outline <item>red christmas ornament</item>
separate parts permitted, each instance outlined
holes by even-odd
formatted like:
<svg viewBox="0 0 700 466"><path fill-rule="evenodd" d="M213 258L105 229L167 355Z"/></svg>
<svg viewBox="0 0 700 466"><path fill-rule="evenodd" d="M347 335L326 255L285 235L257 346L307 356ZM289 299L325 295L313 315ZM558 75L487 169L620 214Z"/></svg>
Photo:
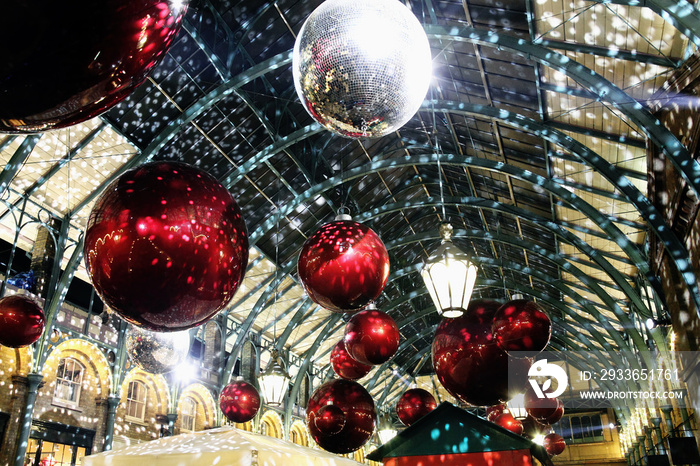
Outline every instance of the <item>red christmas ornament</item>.
<svg viewBox="0 0 700 466"><path fill-rule="evenodd" d="M389 257L384 245L375 232L365 225L349 220L344 220L345 216L339 216L340 220L336 220L324 225L305 241L298 260L299 277L310 298L318 304L334 312L354 312L364 307L372 301L378 298L387 282L390 268Z"/></svg>
<svg viewBox="0 0 700 466"><path fill-rule="evenodd" d="M556 398L540 398L530 389L525 391L524 404L528 414L539 422L543 422L547 419L555 416L560 406L560 401Z"/></svg>
<svg viewBox="0 0 700 466"><path fill-rule="evenodd" d="M494 422L497 417L509 411L505 404L499 404L492 406L486 407L486 419L491 422Z"/></svg>
<svg viewBox="0 0 700 466"><path fill-rule="evenodd" d="M260 396L256 388L251 384L244 381L236 381L224 387L219 398L220 407L226 418L236 423L244 423L252 419L258 412L261 402Z"/></svg>
<svg viewBox="0 0 700 466"><path fill-rule="evenodd" d="M306 419L308 429L314 439L320 447L332 453L343 454L355 451L363 446L369 439L373 433L375 426L376 413L374 403L370 394L357 382L336 379L321 385L313 394L307 406ZM327 406L331 406L341 409L346 422L340 431L334 433L320 429L316 419L327 411L333 410ZM320 421L322 427L325 421Z"/></svg>
<svg viewBox="0 0 700 466"><path fill-rule="evenodd" d="M345 346L348 352L354 359L363 364L376 365L382 364L390 359L397 351L400 340L400 335L398 327L393 319L387 314L376 309L367 309L356 314L349 320L345 328L344 338Z"/></svg>
<svg viewBox="0 0 700 466"><path fill-rule="evenodd" d="M507 412L502 414L495 418L493 422L501 427L514 433L517 435L522 435L523 431L523 426L522 422L514 418L510 413Z"/></svg>
<svg viewBox="0 0 700 466"><path fill-rule="evenodd" d="M423 389L417 388L413 388L405 392L399 399L396 405L396 410L399 420L408 427L429 413L437 407L436 401L431 393Z"/></svg>
<svg viewBox="0 0 700 466"><path fill-rule="evenodd" d="M41 336L44 330L46 322L44 313L40 306L34 300L27 296L21 295L11 295L0 298L0 345L15 348L27 346L37 341Z"/></svg>
<svg viewBox="0 0 700 466"><path fill-rule="evenodd" d="M314 421L317 428L322 434L329 435L338 434L344 427L346 423L346 418L344 412L338 407L332 404L323 406L318 410Z"/></svg>
<svg viewBox="0 0 700 466"><path fill-rule="evenodd" d="M550 425L557 423L563 416L565 410L563 402L559 399L557 399L557 407L553 414L542 420L543 423Z"/></svg>
<svg viewBox="0 0 700 466"><path fill-rule="evenodd" d="M508 302L499 308L494 318L492 332L499 346L513 356L519 357L517 352L540 352L545 349L551 336L552 324L546 313L542 311L536 303L526 300L521 299Z"/></svg>
<svg viewBox="0 0 700 466"><path fill-rule="evenodd" d="M543 445L545 449L550 456L556 456L562 453L566 448L566 443L564 439L559 435L555 433L550 433L545 436L544 440Z"/></svg>
<svg viewBox="0 0 700 466"><path fill-rule="evenodd" d="M22 132L27 133L69 126L97 116L123 99L145 80L148 74L165 54L179 30L187 5L187 0L73 0L69 2L43 2L41 6L29 1L5 2L0 20L0 36L5 45L0 70L0 132ZM16 38L24 37L31 23L32 39L17 42Z"/></svg>
<svg viewBox="0 0 700 466"><path fill-rule="evenodd" d="M96 290L107 305L128 322L154 331L174 331L187 329L205 322L228 304L243 280L248 259L248 239L245 224L234 198L214 177L198 169L181 163L155 162L127 171L108 186L96 203L91 213L85 235L86 267Z"/></svg>
<svg viewBox="0 0 700 466"><path fill-rule="evenodd" d="M362 364L356 360L347 352L344 341L340 340L334 347L330 356L331 364L335 373L340 377L346 380L356 380L360 379L369 373L372 369L371 365Z"/></svg>
<svg viewBox="0 0 700 466"><path fill-rule="evenodd" d="M439 380L448 392L461 401L477 406L490 406L503 403L516 394L523 391L527 384L527 374L531 361L527 359L512 359L496 344L491 331L493 317L500 305L492 301L475 300L471 302L463 316L452 319L443 319L436 331L432 345L432 357L433 367Z"/></svg>
<svg viewBox="0 0 700 466"><path fill-rule="evenodd" d="M523 427L523 431L522 435L530 439L533 439L539 435L541 435L548 431L549 427L542 424L530 416L528 414L528 417L521 421Z"/></svg>

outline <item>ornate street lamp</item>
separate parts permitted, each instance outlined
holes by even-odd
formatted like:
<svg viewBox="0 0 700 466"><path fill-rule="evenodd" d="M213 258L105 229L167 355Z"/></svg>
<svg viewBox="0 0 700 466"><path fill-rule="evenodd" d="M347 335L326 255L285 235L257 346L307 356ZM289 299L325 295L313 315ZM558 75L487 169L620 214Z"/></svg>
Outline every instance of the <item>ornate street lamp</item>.
<svg viewBox="0 0 700 466"><path fill-rule="evenodd" d="M439 230L442 238L442 243L428 259L422 268L421 275L439 314L444 317L453 318L461 316L468 305L474 288L478 268L472 263L464 252L452 243L451 238L453 231L452 225L448 223L442 223Z"/></svg>
<svg viewBox="0 0 700 466"><path fill-rule="evenodd" d="M270 361L266 369L262 372L258 378L261 391L265 404L272 406L283 406L290 380L290 377L287 372L283 361L279 356L278 349L273 349Z"/></svg>

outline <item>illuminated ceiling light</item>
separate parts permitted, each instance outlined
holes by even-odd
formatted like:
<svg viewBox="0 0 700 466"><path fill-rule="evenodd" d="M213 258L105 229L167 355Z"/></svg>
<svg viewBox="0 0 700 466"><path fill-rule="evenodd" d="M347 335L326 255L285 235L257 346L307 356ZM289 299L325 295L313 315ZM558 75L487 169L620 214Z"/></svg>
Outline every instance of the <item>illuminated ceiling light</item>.
<svg viewBox="0 0 700 466"><path fill-rule="evenodd" d="M461 316L468 305L474 288L478 268L472 263L464 252L452 243L451 239L453 231L452 225L448 223L442 223L439 230L442 238L442 243L428 259L422 268L421 275L439 314L444 317L453 318Z"/></svg>
<svg viewBox="0 0 700 466"><path fill-rule="evenodd" d="M395 437L397 434L397 430L393 426L393 424L389 415L385 413L381 418L379 426L378 433L381 443L385 444Z"/></svg>
<svg viewBox="0 0 700 466"><path fill-rule="evenodd" d="M290 381L290 377L285 369L284 364L278 353L278 349L273 349L270 361L266 369L258 378L259 383L265 404L272 406L283 406Z"/></svg>
<svg viewBox="0 0 700 466"><path fill-rule="evenodd" d="M518 394L509 401L507 403L508 409L513 417L518 420L523 420L527 418L528 414L526 410L525 403L525 394Z"/></svg>

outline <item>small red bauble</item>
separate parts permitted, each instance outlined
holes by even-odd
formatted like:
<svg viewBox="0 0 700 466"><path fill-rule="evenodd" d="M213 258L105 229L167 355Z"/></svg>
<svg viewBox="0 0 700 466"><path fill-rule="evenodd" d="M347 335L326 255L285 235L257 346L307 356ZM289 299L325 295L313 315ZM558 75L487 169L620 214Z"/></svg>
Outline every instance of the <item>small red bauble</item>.
<svg viewBox="0 0 700 466"><path fill-rule="evenodd" d="M500 404L492 406L486 407L486 419L491 422L494 422L497 417L506 412L508 412L508 407L504 404Z"/></svg>
<svg viewBox="0 0 700 466"><path fill-rule="evenodd" d="M557 399L557 409L552 414L541 421L543 423L550 425L557 423L563 417L564 411L564 406L563 402L559 399Z"/></svg>
<svg viewBox="0 0 700 466"><path fill-rule="evenodd" d="M436 331L432 345L432 357L433 367L440 382L447 391L461 401L477 406L490 406L503 403L511 398L515 394L523 390L527 384L527 374L531 361L527 359L512 359L496 344L491 331L493 317L500 305L492 301L475 300L471 302L464 314L460 317L452 319L443 319Z"/></svg>
<svg viewBox="0 0 700 466"><path fill-rule="evenodd" d="M408 427L429 413L437 407L436 401L431 393L423 389L417 388L413 388L405 392L399 399L396 405L396 410L399 420Z"/></svg>
<svg viewBox="0 0 700 466"><path fill-rule="evenodd" d="M336 220L324 225L305 241L299 256L298 263L299 278L310 298L316 303L334 312L356 312L379 297L388 279L390 267L389 256L383 243L376 233L367 226L351 220Z"/></svg>
<svg viewBox="0 0 700 466"><path fill-rule="evenodd" d="M550 456L556 456L562 453L566 448L566 443L564 439L559 435L555 433L550 433L545 436L544 440L543 445L545 449Z"/></svg>
<svg viewBox="0 0 700 466"><path fill-rule="evenodd" d="M211 175L186 164L170 162L155 162L127 171L108 186L96 203L91 213L85 235L86 267L96 290L107 306L130 323L155 331L174 331L187 329L205 322L227 305L243 280L248 259L248 239L245 225L238 206L231 194Z"/></svg>
<svg viewBox="0 0 700 466"><path fill-rule="evenodd" d="M525 419L521 421L523 428L523 436L528 438L533 439L539 435L543 434L549 430L548 426L544 425L528 415Z"/></svg>
<svg viewBox="0 0 700 466"><path fill-rule="evenodd" d="M503 428L512 432L517 435L522 435L523 431L523 426L522 422L514 418L510 413L507 412L502 414L495 418L493 422Z"/></svg>
<svg viewBox="0 0 700 466"><path fill-rule="evenodd" d="M145 80L148 74L165 54L179 30L187 5L187 0L73 0L69 2L44 2L39 5L27 0L5 2L0 20L0 39L4 45L2 63L0 67L0 132L21 132L28 133L70 126L98 115L126 97ZM32 39L18 42L12 38L23 37L31 23Z"/></svg>
<svg viewBox="0 0 700 466"><path fill-rule="evenodd" d="M517 352L540 352L545 349L551 337L552 323L546 313L542 311L536 303L522 299L508 302L499 308L494 317L492 332L499 346L513 356L518 356Z"/></svg>
<svg viewBox="0 0 700 466"><path fill-rule="evenodd" d="M526 390L524 398L524 404L528 414L539 422L543 422L547 419L556 415L557 412L560 407L560 401L556 398L540 398L531 390Z"/></svg>
<svg viewBox="0 0 700 466"><path fill-rule="evenodd" d="M244 423L252 419L258 412L261 402L260 396L256 388L251 384L244 381L236 381L226 386L222 391L219 398L220 407L226 418L236 423Z"/></svg>
<svg viewBox="0 0 700 466"><path fill-rule="evenodd" d="M346 423L346 418L344 412L337 406L331 404L329 405L323 406L316 412L315 425L321 434L326 435L338 434L344 427Z"/></svg>
<svg viewBox="0 0 700 466"><path fill-rule="evenodd" d="M346 380L356 380L360 379L366 375L371 371L372 367L371 365L362 364L356 360L347 352L344 341L340 340L334 347L331 353L330 358L331 364L334 371L338 376Z"/></svg>
<svg viewBox="0 0 700 466"><path fill-rule="evenodd" d="M360 363L372 365L382 364L390 359L397 351L400 340L400 335L398 327L394 320L387 314L376 309L368 309L355 314L348 322L345 328L344 337L345 346L349 354Z"/></svg>
<svg viewBox="0 0 700 466"><path fill-rule="evenodd" d="M37 341L41 336L45 328L46 321L44 313L40 306L32 299L27 296L21 295L11 295L0 298L0 345L15 348L27 346Z"/></svg>
<svg viewBox="0 0 700 466"><path fill-rule="evenodd" d="M306 418L307 426L311 435L320 447L333 453L344 454L356 451L364 445L372 435L375 427L376 412L373 399L366 389L356 382L338 379L322 384L313 394L307 406ZM328 406L333 406L341 409L346 422L340 431L333 433L321 430L317 424L316 419L325 412L331 410ZM319 423L324 426L324 420Z"/></svg>

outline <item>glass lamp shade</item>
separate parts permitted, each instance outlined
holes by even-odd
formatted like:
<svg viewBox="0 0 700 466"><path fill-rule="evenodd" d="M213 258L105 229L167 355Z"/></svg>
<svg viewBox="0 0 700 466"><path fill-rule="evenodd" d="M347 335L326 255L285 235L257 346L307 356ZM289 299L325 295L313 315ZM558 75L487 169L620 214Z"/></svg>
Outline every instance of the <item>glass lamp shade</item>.
<svg viewBox="0 0 700 466"><path fill-rule="evenodd" d="M440 232L442 239L442 243L426 262L422 268L421 275L439 314L444 317L453 318L461 316L468 305L476 282L477 268L468 258L466 254L451 242L453 227L446 223L440 226Z"/></svg>
<svg viewBox="0 0 700 466"><path fill-rule="evenodd" d="M381 416L381 418L378 430L378 435L382 444L385 444L395 437L397 434L397 430L393 426L391 420L388 415Z"/></svg>
<svg viewBox="0 0 700 466"><path fill-rule="evenodd" d="M527 418L528 414L525 405L525 395L521 393L517 395L507 402L508 409L513 417L517 420L523 420Z"/></svg>
<svg viewBox="0 0 700 466"><path fill-rule="evenodd" d="M265 370L258 378L259 383L265 404L273 406L283 406L289 384L290 378L279 355L277 350L273 350L270 362Z"/></svg>

